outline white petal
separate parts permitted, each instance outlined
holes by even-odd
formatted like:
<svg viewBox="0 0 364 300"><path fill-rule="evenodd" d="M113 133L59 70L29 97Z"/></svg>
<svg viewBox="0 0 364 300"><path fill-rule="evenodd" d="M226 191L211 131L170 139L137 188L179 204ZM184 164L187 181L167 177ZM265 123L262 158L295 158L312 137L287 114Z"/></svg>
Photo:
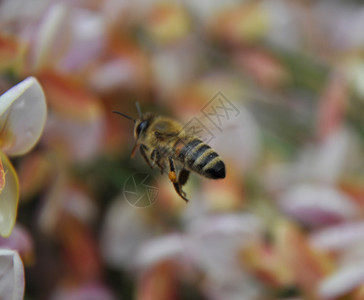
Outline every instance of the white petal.
<svg viewBox="0 0 364 300"><path fill-rule="evenodd" d="M210 144L224 159L229 159L234 162L234 167L244 170L252 167L257 160L261 152L261 134L260 129L251 112L237 102L220 92L219 91L208 103L204 109L204 113L211 109L211 112L217 112L209 116L211 122L216 122L215 126L220 127L221 131L216 130ZM210 130L213 130L213 125L206 122L206 124ZM221 126L217 123L221 122ZM235 150L239 148L239 152Z"/></svg>
<svg viewBox="0 0 364 300"><path fill-rule="evenodd" d="M68 73L75 71L78 72L92 61L97 59L105 48L107 35L104 16L98 12L87 9L73 7L71 11L67 13L67 26L61 26L65 38L66 48L64 55L61 60L56 57L57 68ZM53 59L54 53L50 53L48 60L49 59ZM54 46L58 45L53 43L53 48L49 52L54 52Z"/></svg>
<svg viewBox="0 0 364 300"><path fill-rule="evenodd" d="M2 0L0 3L0 22L3 24L11 23L15 21L21 23L27 20L27 25L29 21L35 21L41 15L52 0L22 1L24 0Z"/></svg>
<svg viewBox="0 0 364 300"><path fill-rule="evenodd" d="M331 299L336 298L348 292L363 283L364 279L364 264L360 263L350 266L344 268L344 269L340 270L331 276L322 281L319 287L319 292L320 298L325 299Z"/></svg>
<svg viewBox="0 0 364 300"><path fill-rule="evenodd" d="M25 286L23 264L17 252L13 250L7 249L0 249L0 299L9 300L22 300L24 293L24 284Z"/></svg>
<svg viewBox="0 0 364 300"><path fill-rule="evenodd" d="M262 234L262 225L259 219L252 215L248 214L228 214L216 216L211 216L201 217L195 221L191 221L188 225L188 238L186 241L188 249L185 253L188 253L196 264L207 273L209 277L220 282L227 282L231 280L235 282L236 278L240 278L244 272L238 262L238 253L253 240L261 238Z"/></svg>
<svg viewBox="0 0 364 300"><path fill-rule="evenodd" d="M36 41L34 45L34 69L40 69L46 63L49 58L51 51L54 50L54 44L60 40L65 29L67 15L69 12L66 5L62 3L55 3L45 15L40 25L40 27L36 37Z"/></svg>
<svg viewBox="0 0 364 300"><path fill-rule="evenodd" d="M299 159L294 167L294 171L298 174L294 175L298 179L307 179L307 178L326 183L335 183L341 175L346 164L356 156L358 151L358 141L356 135L351 131L346 128L341 128L333 133L326 139L323 142L312 145L303 149L300 155Z"/></svg>
<svg viewBox="0 0 364 300"><path fill-rule="evenodd" d="M4 154L0 150L0 157L2 161L4 168L5 174L5 184L4 188L0 194L0 236L6 237L10 235L13 228L15 224L17 213L19 194L19 185L17 175L13 167L10 162Z"/></svg>
<svg viewBox="0 0 364 300"><path fill-rule="evenodd" d="M101 242L101 249L104 260L111 266L120 267L127 269L134 269L136 262L136 256L135 254L145 241L155 235L155 229L145 219L141 211L138 210L133 207L122 197L121 197L110 205L105 219Z"/></svg>
<svg viewBox="0 0 364 300"><path fill-rule="evenodd" d="M204 0L196 1L190 0L186 0L184 1L191 11L193 11L193 15L199 16L198 17L198 18L205 22L208 22L214 19L218 14L232 6L233 6L240 2L239 0L229 0L225 1L213 0Z"/></svg>
<svg viewBox="0 0 364 300"><path fill-rule="evenodd" d="M103 117L101 115L94 119L86 122L78 120L65 119L55 114L49 114L44 135L44 141L51 147L57 147L61 142L65 147L65 151L70 157L76 161L86 161L95 157L99 152L102 145L102 139L104 134L105 124Z"/></svg>
<svg viewBox="0 0 364 300"><path fill-rule="evenodd" d="M311 242L314 247L321 250L326 251L339 251L347 248L351 248L364 240L364 221L357 221L359 222L345 223L334 226L331 226L327 228L314 232L311 236Z"/></svg>
<svg viewBox="0 0 364 300"><path fill-rule="evenodd" d="M314 225L327 224L351 218L358 215L359 207L348 197L330 185L310 184L300 184L288 189L280 198L279 202L285 212L290 215L309 225Z"/></svg>
<svg viewBox="0 0 364 300"><path fill-rule="evenodd" d="M38 81L33 77L29 77L0 96L0 124L3 129L1 133L0 140L3 138L2 143L3 143L2 148L5 153L11 155L18 155L23 154L31 149L38 140L42 132L45 122L47 111L45 97L42 89ZM11 138L7 138L8 134Z"/></svg>
<svg viewBox="0 0 364 300"><path fill-rule="evenodd" d="M157 238L153 239L142 244L138 252L136 261L137 261L138 266L144 267L144 268L157 263L163 260L173 258L178 258L178 260L183 260L184 256L184 243L182 235L174 234L170 234Z"/></svg>
<svg viewBox="0 0 364 300"><path fill-rule="evenodd" d="M128 59L113 59L101 65L91 74L90 78L90 82L93 88L101 92L116 88L123 86L131 86L135 81L137 75L137 71L134 66L132 61Z"/></svg>

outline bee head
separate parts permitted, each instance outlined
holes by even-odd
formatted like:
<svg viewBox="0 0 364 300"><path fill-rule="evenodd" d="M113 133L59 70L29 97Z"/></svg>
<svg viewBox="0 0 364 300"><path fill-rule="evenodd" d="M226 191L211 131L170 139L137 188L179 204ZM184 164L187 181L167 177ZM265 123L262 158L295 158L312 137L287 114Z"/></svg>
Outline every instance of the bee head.
<svg viewBox="0 0 364 300"><path fill-rule="evenodd" d="M151 121L154 117L155 116L151 113L142 113L141 110L140 106L138 102L136 102L136 105L140 119L135 119L121 112L117 111L113 111L113 112L133 121L134 121L135 124L134 129L134 136L136 140L138 140L140 136L144 135L151 122Z"/></svg>
<svg viewBox="0 0 364 300"><path fill-rule="evenodd" d="M144 135L147 129L151 123L151 119L152 120L154 116L150 113L146 113L142 115L141 119L136 120L134 128L134 135L135 139L141 138L139 137L143 135Z"/></svg>

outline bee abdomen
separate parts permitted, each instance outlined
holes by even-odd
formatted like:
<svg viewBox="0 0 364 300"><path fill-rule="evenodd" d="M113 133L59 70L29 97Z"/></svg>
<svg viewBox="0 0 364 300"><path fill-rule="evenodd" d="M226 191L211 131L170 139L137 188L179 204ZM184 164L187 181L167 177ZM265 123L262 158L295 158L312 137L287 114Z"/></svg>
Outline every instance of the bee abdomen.
<svg viewBox="0 0 364 300"><path fill-rule="evenodd" d="M183 143L183 146L179 152L177 149L178 155L178 159L184 163L188 168L206 177L214 179L225 178L225 166L223 162L220 158L218 154L208 145L197 138L193 138L187 142L187 141Z"/></svg>
<svg viewBox="0 0 364 300"><path fill-rule="evenodd" d="M193 170L209 178L215 179L224 178L225 178L225 166L223 162L215 151L208 146L209 148L200 153L200 154L197 158L193 163L191 167Z"/></svg>

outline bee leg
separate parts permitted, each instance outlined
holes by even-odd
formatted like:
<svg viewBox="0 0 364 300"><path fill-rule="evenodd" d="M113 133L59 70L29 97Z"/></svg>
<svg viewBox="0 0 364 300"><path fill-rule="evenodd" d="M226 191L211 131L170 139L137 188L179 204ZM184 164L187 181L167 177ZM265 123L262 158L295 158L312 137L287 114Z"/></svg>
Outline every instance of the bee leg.
<svg viewBox="0 0 364 300"><path fill-rule="evenodd" d="M153 161L153 165L156 164L160 168L161 174L162 175L164 171L163 162L162 164L161 156L158 150L154 149L151 154L151 160Z"/></svg>
<svg viewBox="0 0 364 300"><path fill-rule="evenodd" d="M152 163L153 168L156 163L155 159L156 157L156 150L155 149L151 152L150 159L152 162Z"/></svg>
<svg viewBox="0 0 364 300"><path fill-rule="evenodd" d="M171 157L169 157L169 163L170 167L169 178L173 184L174 187L178 195L187 202L190 201L185 197L186 195L186 194L181 188L181 186L177 179L175 168L173 161Z"/></svg>
<svg viewBox="0 0 364 300"><path fill-rule="evenodd" d="M163 164L162 166L161 164L157 166L160 168L161 174L162 176L164 172L164 169Z"/></svg>
<svg viewBox="0 0 364 300"><path fill-rule="evenodd" d="M189 177L190 172L188 170L184 169L182 169L179 174L178 178L178 182L181 186L184 185L187 181Z"/></svg>
<svg viewBox="0 0 364 300"><path fill-rule="evenodd" d="M149 166L151 168L153 168L146 154L147 148L145 145L140 145L140 148L139 149L142 156Z"/></svg>

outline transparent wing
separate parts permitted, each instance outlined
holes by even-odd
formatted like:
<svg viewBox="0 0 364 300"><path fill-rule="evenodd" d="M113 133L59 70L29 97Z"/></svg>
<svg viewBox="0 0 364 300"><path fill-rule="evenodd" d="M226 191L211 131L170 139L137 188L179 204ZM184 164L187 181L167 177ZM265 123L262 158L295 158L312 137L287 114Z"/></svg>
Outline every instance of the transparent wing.
<svg viewBox="0 0 364 300"><path fill-rule="evenodd" d="M231 126L240 114L240 109L222 93L218 92L214 97L201 108L198 114L192 117L185 122L183 127L187 134L191 134L197 136L202 140L207 143L211 142L214 139L220 134L221 134Z"/></svg>
<svg viewBox="0 0 364 300"><path fill-rule="evenodd" d="M196 136L204 142L208 144L215 139L220 135L227 129L232 129L237 126L233 124L225 124L220 127L214 126L208 118L204 116L203 117L199 116L195 116L183 124L183 129L186 134Z"/></svg>
<svg viewBox="0 0 364 300"><path fill-rule="evenodd" d="M180 132L181 131L175 129L180 127L178 126L177 126L173 123L171 121L167 121L160 121L155 125L155 129L158 134L166 136L175 136L179 134Z"/></svg>

